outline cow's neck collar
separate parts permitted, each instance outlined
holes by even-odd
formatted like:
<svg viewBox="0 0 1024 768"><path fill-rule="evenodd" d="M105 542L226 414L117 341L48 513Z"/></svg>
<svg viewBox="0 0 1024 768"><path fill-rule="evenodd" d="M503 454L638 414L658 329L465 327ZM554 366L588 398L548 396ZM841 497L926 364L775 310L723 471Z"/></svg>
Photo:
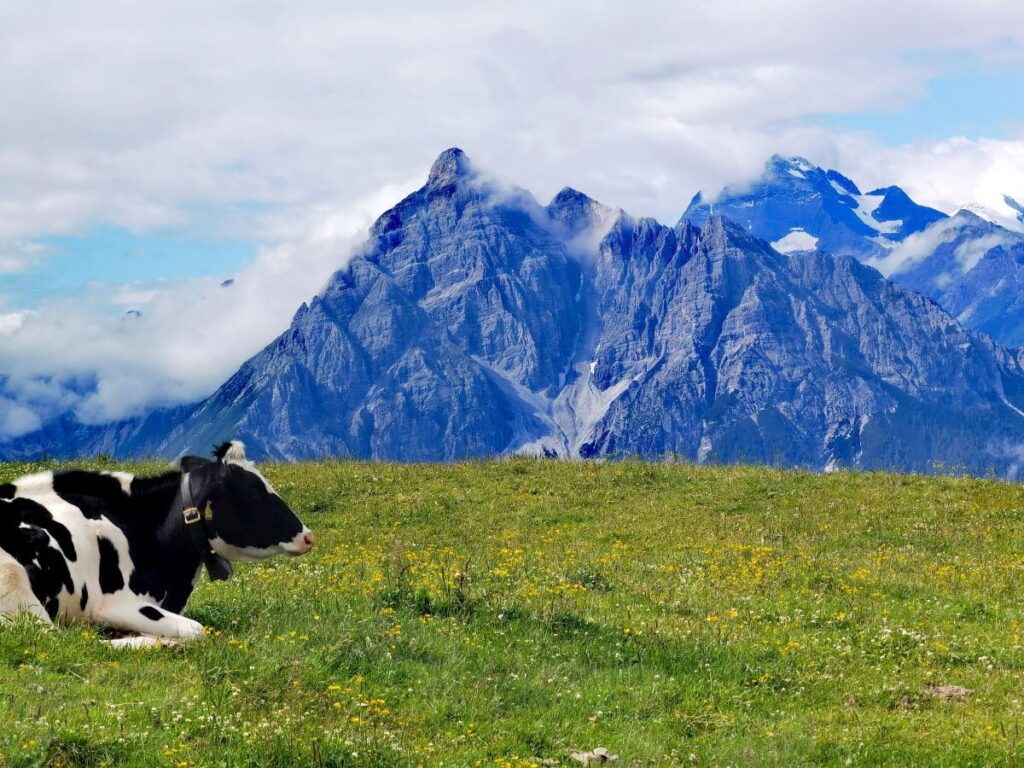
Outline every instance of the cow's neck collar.
<svg viewBox="0 0 1024 768"><path fill-rule="evenodd" d="M225 580L232 574L232 567L229 561L212 550L211 541L214 537L208 525L212 519L212 507L207 503L205 510L200 510L192 491L191 472L182 472L179 496L180 510L176 513L180 523L204 565L211 580L216 581Z"/></svg>

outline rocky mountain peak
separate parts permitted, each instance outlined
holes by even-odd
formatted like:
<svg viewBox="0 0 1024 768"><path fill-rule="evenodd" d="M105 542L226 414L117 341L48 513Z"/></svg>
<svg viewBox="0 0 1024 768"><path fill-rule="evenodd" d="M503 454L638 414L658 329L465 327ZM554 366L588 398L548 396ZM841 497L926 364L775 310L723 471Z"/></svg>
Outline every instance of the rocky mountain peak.
<svg viewBox="0 0 1024 768"><path fill-rule="evenodd" d="M766 164L765 169L766 174L776 175L783 179L794 178L805 178L806 173L822 170L805 158L798 156L785 157L775 153Z"/></svg>
<svg viewBox="0 0 1024 768"><path fill-rule="evenodd" d="M454 182L458 179L473 176L473 167L469 158L460 148L452 147L442 152L435 161L430 170L427 182L428 186L436 187L443 186Z"/></svg>
<svg viewBox="0 0 1024 768"><path fill-rule="evenodd" d="M550 218L565 227L568 234L573 236L609 220L616 213L613 209L605 206L587 195L571 187L565 187L554 196L546 208L547 213Z"/></svg>

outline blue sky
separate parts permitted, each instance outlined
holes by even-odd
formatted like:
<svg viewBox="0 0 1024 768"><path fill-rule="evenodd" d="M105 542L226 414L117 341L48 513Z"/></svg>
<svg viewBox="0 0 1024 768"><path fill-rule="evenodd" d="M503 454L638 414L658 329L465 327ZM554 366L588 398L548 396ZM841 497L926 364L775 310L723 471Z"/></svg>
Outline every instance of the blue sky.
<svg viewBox="0 0 1024 768"><path fill-rule="evenodd" d="M94 224L77 234L45 236L38 239L45 252L30 269L7 276L8 301L18 309L35 309L46 299L73 297L88 287L135 285L140 287L158 285L161 281L200 277L229 278L255 258L257 249L255 242L240 240L201 240L181 232L134 233L126 229L106 224ZM109 309L123 311L134 307L117 304Z"/></svg>
<svg viewBox="0 0 1024 768"><path fill-rule="evenodd" d="M939 140L954 136L1009 139L1024 137L1024 66L984 67L966 57L950 55L950 62L942 66L946 73L927 78L922 84L924 95L878 109L820 117L821 124L833 129L866 132L886 145L895 146L925 140Z"/></svg>

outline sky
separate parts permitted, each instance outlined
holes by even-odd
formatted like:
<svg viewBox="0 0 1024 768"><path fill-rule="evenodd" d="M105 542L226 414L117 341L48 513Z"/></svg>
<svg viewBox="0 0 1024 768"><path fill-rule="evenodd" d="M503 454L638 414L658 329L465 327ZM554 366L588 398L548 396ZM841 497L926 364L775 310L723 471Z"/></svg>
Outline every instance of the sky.
<svg viewBox="0 0 1024 768"><path fill-rule="evenodd" d="M296 309L343 266L375 217L424 182L432 160L448 146L459 146L492 175L531 190L543 203L566 184L631 213L674 223L694 193L752 178L772 153L798 154L852 177L862 189L898 184L920 202L951 212L967 201L993 205L1005 194L1024 199L1024 6L1014 2L791 2L464 2L361 4L330 2L33 2L0 1L0 374L0 439L32 430L63 409L92 424L204 396L286 327Z"/></svg>

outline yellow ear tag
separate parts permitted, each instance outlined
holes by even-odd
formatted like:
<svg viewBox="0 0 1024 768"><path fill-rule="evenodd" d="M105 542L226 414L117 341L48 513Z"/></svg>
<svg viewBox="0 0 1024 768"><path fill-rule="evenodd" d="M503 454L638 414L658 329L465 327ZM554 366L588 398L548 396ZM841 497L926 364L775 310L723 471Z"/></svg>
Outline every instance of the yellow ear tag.
<svg viewBox="0 0 1024 768"><path fill-rule="evenodd" d="M204 511L204 516L207 521L212 520L213 516L213 511L211 503L208 501Z"/></svg>

